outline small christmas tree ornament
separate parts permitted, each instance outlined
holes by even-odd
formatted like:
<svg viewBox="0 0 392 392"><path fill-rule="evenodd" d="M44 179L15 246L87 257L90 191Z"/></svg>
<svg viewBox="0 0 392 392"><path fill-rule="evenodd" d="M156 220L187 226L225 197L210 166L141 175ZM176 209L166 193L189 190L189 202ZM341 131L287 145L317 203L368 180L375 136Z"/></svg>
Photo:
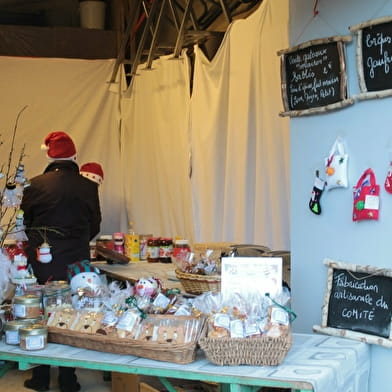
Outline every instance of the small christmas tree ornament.
<svg viewBox="0 0 392 392"><path fill-rule="evenodd" d="M20 242L24 242L28 240L28 238L25 232L24 217L24 212L21 208L16 212L15 221L15 226L11 234L10 233L10 238L15 240L16 241Z"/></svg>
<svg viewBox="0 0 392 392"><path fill-rule="evenodd" d="M7 208L14 208L19 207L19 206L21 202L20 196L19 198L16 191L16 184L10 182L6 184L6 188L4 189L2 201L2 205Z"/></svg>
<svg viewBox="0 0 392 392"><path fill-rule="evenodd" d="M14 184L15 182L15 193L21 200L22 198L24 189L27 183L27 181L25 177L24 166L21 162L16 169L15 179Z"/></svg>
<svg viewBox="0 0 392 392"><path fill-rule="evenodd" d="M20 184L24 185L26 182L25 171L24 166L21 162L16 169L15 182L16 184Z"/></svg>
<svg viewBox="0 0 392 392"><path fill-rule="evenodd" d="M324 189L325 185L325 181L319 178L319 172L317 169L316 174L316 176L313 187L311 195L311 198L309 202L309 207L312 212L317 215L320 215L322 210L321 207L320 203L320 199Z"/></svg>
<svg viewBox="0 0 392 392"><path fill-rule="evenodd" d="M50 263L52 260L52 256L50 250L50 245L46 242L44 242L37 248L36 253L37 251L37 260L42 263Z"/></svg>

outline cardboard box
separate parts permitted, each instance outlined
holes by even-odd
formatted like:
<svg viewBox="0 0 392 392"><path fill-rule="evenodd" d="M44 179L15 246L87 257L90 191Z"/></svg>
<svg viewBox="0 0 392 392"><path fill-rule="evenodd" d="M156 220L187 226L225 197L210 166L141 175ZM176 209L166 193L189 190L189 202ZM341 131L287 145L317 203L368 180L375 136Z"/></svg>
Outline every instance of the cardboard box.
<svg viewBox="0 0 392 392"><path fill-rule="evenodd" d="M112 386L111 391L114 392L139 392L139 376L134 374L129 374L116 372L112 372Z"/></svg>
<svg viewBox="0 0 392 392"><path fill-rule="evenodd" d="M114 372L112 372L112 392L167 392L166 388L160 381L158 377L129 374ZM175 379L169 378L168 380L177 392L220 392L219 384L213 383L206 383L198 381Z"/></svg>

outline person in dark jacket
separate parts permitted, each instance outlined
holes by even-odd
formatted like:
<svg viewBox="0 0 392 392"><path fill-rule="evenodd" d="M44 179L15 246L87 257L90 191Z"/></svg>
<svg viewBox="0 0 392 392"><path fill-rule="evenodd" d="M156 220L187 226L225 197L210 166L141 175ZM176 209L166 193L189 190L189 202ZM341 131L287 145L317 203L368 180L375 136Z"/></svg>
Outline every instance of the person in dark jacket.
<svg viewBox="0 0 392 392"><path fill-rule="evenodd" d="M30 185L25 188L22 201L21 208L24 212L24 222L28 239L26 249L27 257L39 284L44 284L49 281L67 280L67 265L90 258L89 242L100 232L101 215L98 188L96 184L81 175L76 160L76 149L72 140L66 133L58 131L50 133L46 138L44 146L47 150L47 155L50 162L42 174L30 179ZM38 391L44 391L49 390L50 378L50 366L39 366L33 369L33 377L25 381L24 387ZM60 367L58 380L61 392L74 392L80 390L74 368ZM51 257L47 255L43 259L40 255L40 249L41 245L49 246Z"/></svg>

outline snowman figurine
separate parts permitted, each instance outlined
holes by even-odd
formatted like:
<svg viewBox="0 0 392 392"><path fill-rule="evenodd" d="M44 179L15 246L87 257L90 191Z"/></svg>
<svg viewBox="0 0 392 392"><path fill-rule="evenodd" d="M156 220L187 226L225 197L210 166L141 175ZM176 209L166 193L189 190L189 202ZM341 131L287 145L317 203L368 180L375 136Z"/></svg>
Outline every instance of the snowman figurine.
<svg viewBox="0 0 392 392"><path fill-rule="evenodd" d="M22 279L26 278L29 274L27 263L27 257L21 254L16 254L14 257L14 262L13 260L14 268L14 272L13 277L15 278Z"/></svg>
<svg viewBox="0 0 392 392"><path fill-rule="evenodd" d="M67 272L73 297L73 306L77 309L89 309L98 310L102 302L101 296L102 292L102 282L99 273L100 273L99 269L92 265L88 260L86 260L79 262L68 265Z"/></svg>
<svg viewBox="0 0 392 392"><path fill-rule="evenodd" d="M160 291L161 289L161 284L160 280L152 277L147 277L149 278L140 278L140 279L136 281L135 288L135 294L140 297L154 298Z"/></svg>
<svg viewBox="0 0 392 392"><path fill-rule="evenodd" d="M50 246L48 243L44 242L36 250L37 256L37 260L42 263L50 263L52 260L52 256L50 250Z"/></svg>

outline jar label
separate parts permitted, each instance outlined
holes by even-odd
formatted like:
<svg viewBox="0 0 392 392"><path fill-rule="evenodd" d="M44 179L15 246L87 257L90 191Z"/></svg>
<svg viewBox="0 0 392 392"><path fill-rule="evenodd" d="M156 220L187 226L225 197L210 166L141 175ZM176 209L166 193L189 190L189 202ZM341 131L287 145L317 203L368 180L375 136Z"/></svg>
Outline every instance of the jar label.
<svg viewBox="0 0 392 392"><path fill-rule="evenodd" d="M45 346L45 337L41 335L38 335L34 336L28 336L25 338L25 342L26 346L25 345L26 350L34 350L43 349Z"/></svg>
<svg viewBox="0 0 392 392"><path fill-rule="evenodd" d="M26 317L26 309L25 305L21 304L14 304L13 308L14 316L17 317L23 318Z"/></svg>
<svg viewBox="0 0 392 392"><path fill-rule="evenodd" d="M173 257L178 259L181 260L185 260L187 257L188 253L190 253L190 249L188 248L184 248L174 247L173 252Z"/></svg>
<svg viewBox="0 0 392 392"><path fill-rule="evenodd" d="M160 246L159 251L159 257L162 258L170 258L172 254L173 250L173 246L171 245L162 245L164 246Z"/></svg>
<svg viewBox="0 0 392 392"><path fill-rule="evenodd" d="M147 238L141 238L140 241L139 245L140 247L140 260L146 260L147 258L147 245L148 241Z"/></svg>
<svg viewBox="0 0 392 392"><path fill-rule="evenodd" d="M124 252L127 257L132 261L139 261L140 248L139 239L139 235L135 234L126 234L125 237L125 247Z"/></svg>
<svg viewBox="0 0 392 392"><path fill-rule="evenodd" d="M18 330L12 330L8 331L5 331L5 342L8 344L18 344L20 343L19 334Z"/></svg>
<svg viewBox="0 0 392 392"><path fill-rule="evenodd" d="M159 247L157 246L148 246L147 251L147 257L150 259L155 259L159 258Z"/></svg>

